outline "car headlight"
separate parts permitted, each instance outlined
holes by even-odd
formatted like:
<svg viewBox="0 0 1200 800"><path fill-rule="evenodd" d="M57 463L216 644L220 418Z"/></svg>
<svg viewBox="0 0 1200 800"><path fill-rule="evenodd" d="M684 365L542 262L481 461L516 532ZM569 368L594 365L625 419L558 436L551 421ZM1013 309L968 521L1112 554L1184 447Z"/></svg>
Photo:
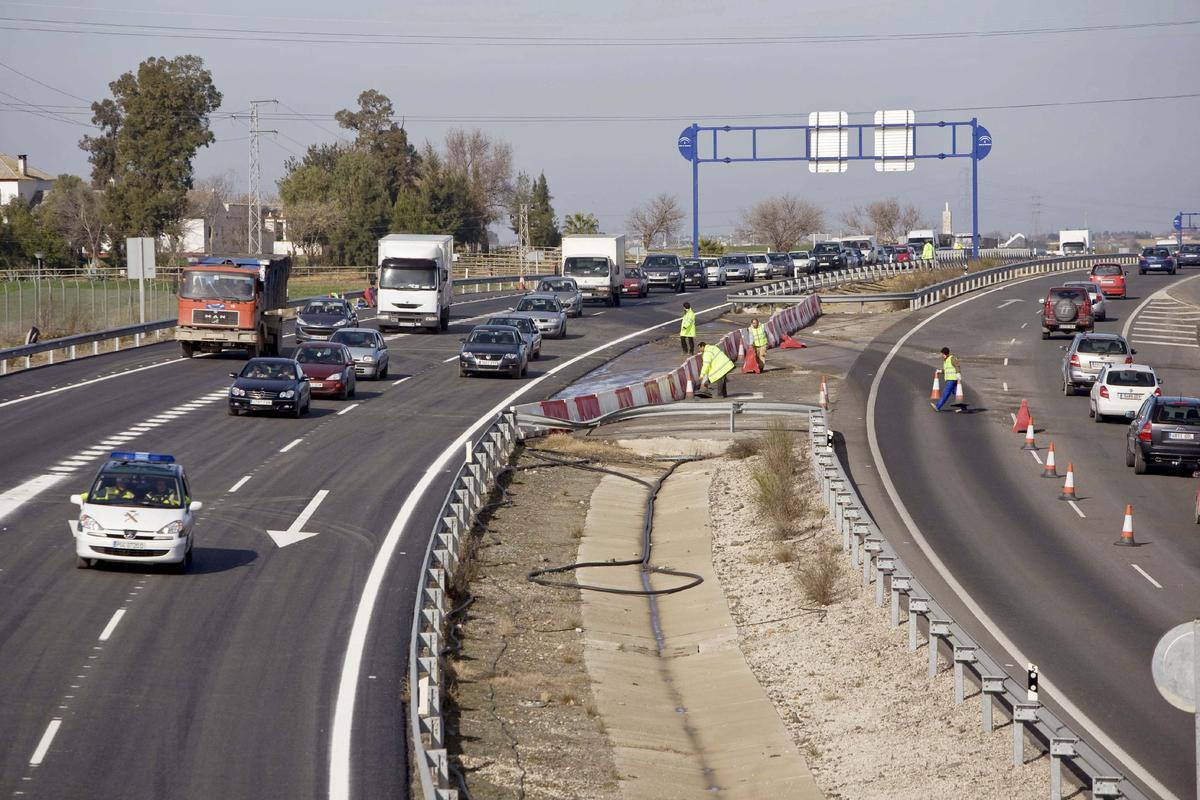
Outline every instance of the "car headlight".
<svg viewBox="0 0 1200 800"><path fill-rule="evenodd" d="M375 357L368 355L363 357L362 357L361 361L366 364L370 364L375 362Z"/></svg>
<svg viewBox="0 0 1200 800"><path fill-rule="evenodd" d="M508 353L503 355L503 360L509 361L517 359L519 355L515 354Z"/></svg>
<svg viewBox="0 0 1200 800"><path fill-rule="evenodd" d="M280 392L279 397L285 399L289 399L295 396L295 390L288 389Z"/></svg>
<svg viewBox="0 0 1200 800"><path fill-rule="evenodd" d="M101 525L93 518L85 514L80 516L79 521L79 526L80 530L86 533L99 533L102 529Z"/></svg>
<svg viewBox="0 0 1200 800"><path fill-rule="evenodd" d="M669 276L673 278L679 276L679 272L677 271L670 271Z"/></svg>
<svg viewBox="0 0 1200 800"><path fill-rule="evenodd" d="M350 320L343 319L335 322L333 327L342 327L348 324Z"/></svg>
<svg viewBox="0 0 1200 800"><path fill-rule="evenodd" d="M236 386L232 386L230 389L230 395L236 397L241 397L245 396L246 392L242 389Z"/></svg>
<svg viewBox="0 0 1200 800"><path fill-rule="evenodd" d="M475 355L470 352L465 351L460 353L460 358L467 361L475 361Z"/></svg>
<svg viewBox="0 0 1200 800"><path fill-rule="evenodd" d="M158 530L155 536L156 539L173 539L181 536L183 532L183 524L181 520L176 520L169 523Z"/></svg>

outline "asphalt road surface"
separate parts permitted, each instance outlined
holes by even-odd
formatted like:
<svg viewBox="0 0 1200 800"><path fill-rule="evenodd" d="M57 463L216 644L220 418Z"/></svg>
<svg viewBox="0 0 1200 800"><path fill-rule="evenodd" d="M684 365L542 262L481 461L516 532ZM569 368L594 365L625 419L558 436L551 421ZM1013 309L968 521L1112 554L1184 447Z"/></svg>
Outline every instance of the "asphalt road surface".
<svg viewBox="0 0 1200 800"><path fill-rule="evenodd" d="M1188 471L1137 476L1124 462L1125 420L1096 424L1089 417L1086 393L1064 397L1061 364L1067 336L1041 340L1037 302L1047 288L1068 278L1061 275L1024 281L931 309L898 323L876 340L856 365L833 422L844 431L851 470L873 515L893 537L904 558L940 601L1023 682L1026 659L1040 666L1044 701L1073 720L1073 729L1113 756L1140 785L1164 796L1195 797L1194 745L1192 717L1165 703L1152 683L1149 661L1158 638L1173 626L1200 614L1200 527L1193 522L1197 483ZM1129 299L1109 302L1108 321L1097 324L1097 331L1130 332L1138 363L1150 363L1164 380L1163 393L1200 394L1195 309L1159 290L1169 286L1185 301L1195 297L1200 281L1195 274L1137 276L1129 276ZM1063 480L1042 479L1040 462L1021 448L1024 436L1010 431L1021 399L1028 399L1038 431L1039 459L1053 440L1060 476L1073 461L1080 500L1074 505L1058 500ZM941 363L936 351L948 344L962 361L968 413L933 413L928 401L933 372ZM1136 548L1116 547L1126 503L1133 503ZM932 563L933 553L962 588L959 595ZM871 457L869 429L882 463ZM867 413L872 386L875 390L874 414ZM888 492L888 479L901 502Z"/></svg>
<svg viewBox="0 0 1200 800"><path fill-rule="evenodd" d="M357 692L351 738L335 748L331 731L352 621L382 540L431 463L461 434L522 385L534 384L525 400L547 397L622 350L674 331L684 298L700 310L721 305L726 288L625 300L621 308L586 305L584 318L570 320L567 340L548 340L525 380L459 377L455 355L472 319L512 307L513 296L469 298L454 305L450 334L390 335L390 379L358 384L358 397L348 402L315 400L308 418L231 417L226 414L227 373L241 369L242 357L232 354L181 359L173 342L0 377L0 406L4 443L0 472L0 699L0 792L4 797L234 799L341 797L404 797L408 792L405 710L401 701L415 585L432 523L457 461L435 476L418 502L388 567L351 687ZM86 489L106 453L114 448L171 453L186 467L200 511L194 565L186 575L117 564L76 571L68 524L79 512L66 496ZM278 548L266 531L286 530L321 491L328 492L302 528L318 535ZM331 782L331 752L347 752L346 783ZM571 359L640 330L606 351Z"/></svg>

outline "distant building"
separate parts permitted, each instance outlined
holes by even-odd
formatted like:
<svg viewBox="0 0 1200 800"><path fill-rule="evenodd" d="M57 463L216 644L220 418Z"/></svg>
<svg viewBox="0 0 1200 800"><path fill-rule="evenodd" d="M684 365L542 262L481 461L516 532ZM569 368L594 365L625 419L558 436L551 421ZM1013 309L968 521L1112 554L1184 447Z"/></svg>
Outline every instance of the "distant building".
<svg viewBox="0 0 1200 800"><path fill-rule="evenodd" d="M0 204L6 204L16 197L20 197L26 204L31 206L40 203L46 192L52 188L56 177L29 165L27 156L23 154L14 157L0 153Z"/></svg>
<svg viewBox="0 0 1200 800"><path fill-rule="evenodd" d="M953 234L952 214L948 201L942 213L942 234Z"/></svg>

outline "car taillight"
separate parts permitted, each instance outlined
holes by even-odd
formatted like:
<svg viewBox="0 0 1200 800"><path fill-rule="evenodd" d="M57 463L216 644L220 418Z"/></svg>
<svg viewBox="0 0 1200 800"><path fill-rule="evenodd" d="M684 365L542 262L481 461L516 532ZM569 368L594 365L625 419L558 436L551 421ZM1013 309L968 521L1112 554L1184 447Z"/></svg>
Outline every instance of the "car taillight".
<svg viewBox="0 0 1200 800"><path fill-rule="evenodd" d="M1133 364L1134 362L1132 356L1127 356L1124 362L1126 364Z"/></svg>
<svg viewBox="0 0 1200 800"><path fill-rule="evenodd" d="M1099 396L1103 398L1108 399L1110 396L1107 386L1102 385L1099 390Z"/></svg>
<svg viewBox="0 0 1200 800"><path fill-rule="evenodd" d="M1078 354L1072 354L1070 358L1070 364L1077 367L1081 366L1081 362Z"/></svg>
<svg viewBox="0 0 1200 800"><path fill-rule="evenodd" d="M1138 434L1138 440L1148 442L1152 440L1152 424L1148 422L1143 425Z"/></svg>
<svg viewBox="0 0 1200 800"><path fill-rule="evenodd" d="M1162 395L1161 389L1160 387L1156 387L1153 394L1156 396L1161 397Z"/></svg>

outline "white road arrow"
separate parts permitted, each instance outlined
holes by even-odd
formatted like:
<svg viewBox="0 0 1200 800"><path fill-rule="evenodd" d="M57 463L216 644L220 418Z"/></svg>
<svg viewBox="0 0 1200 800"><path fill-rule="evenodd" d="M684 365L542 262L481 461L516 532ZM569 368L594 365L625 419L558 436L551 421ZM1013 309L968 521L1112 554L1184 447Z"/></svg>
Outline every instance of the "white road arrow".
<svg viewBox="0 0 1200 800"><path fill-rule="evenodd" d="M328 494L328 490L319 490L286 531L270 530L266 531L279 547L284 547L317 535L317 532L306 532L301 530L311 517L317 508Z"/></svg>
<svg viewBox="0 0 1200 800"><path fill-rule="evenodd" d="M1009 305L1016 303L1023 302L1023 299L1010 299L1003 302L996 307L999 309L1001 309Z"/></svg>

